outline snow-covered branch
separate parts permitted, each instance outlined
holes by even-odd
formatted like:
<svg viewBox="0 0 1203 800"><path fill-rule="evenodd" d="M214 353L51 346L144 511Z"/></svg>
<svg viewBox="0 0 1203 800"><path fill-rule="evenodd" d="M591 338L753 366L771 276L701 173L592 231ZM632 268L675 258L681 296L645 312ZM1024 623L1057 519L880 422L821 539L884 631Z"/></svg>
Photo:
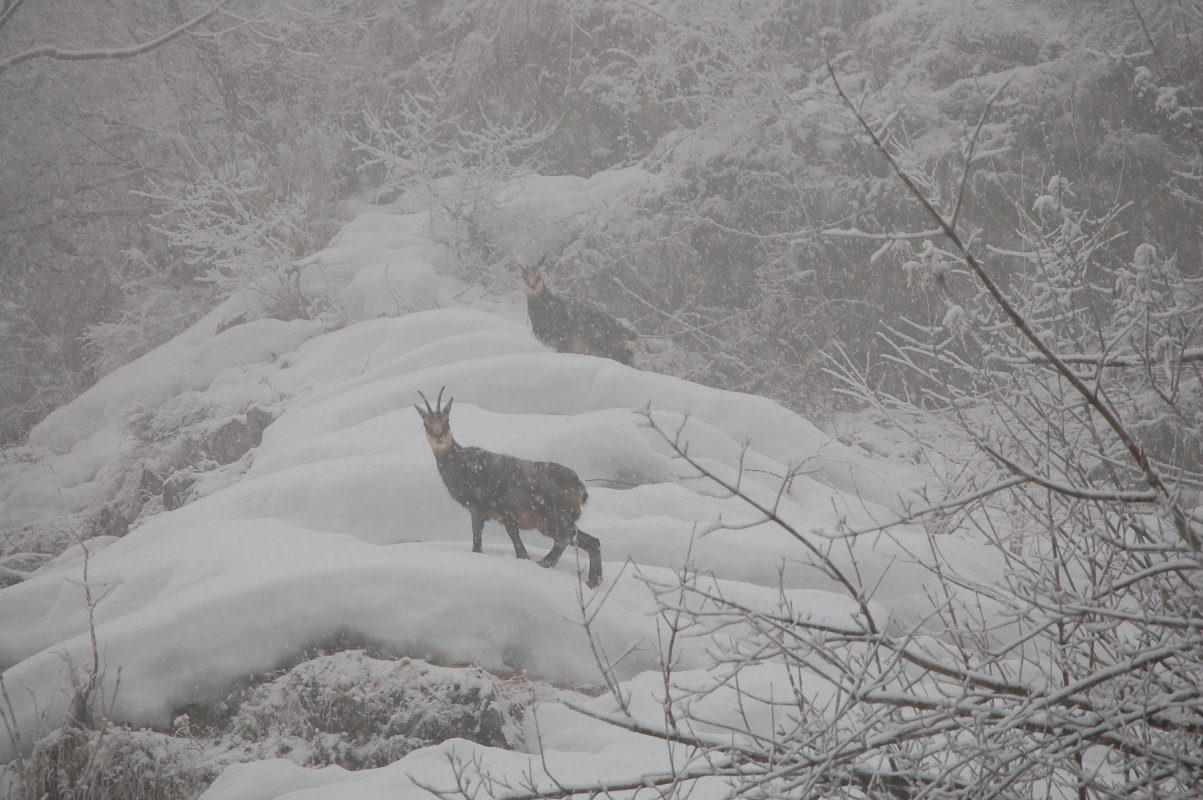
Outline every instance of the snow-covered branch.
<svg viewBox="0 0 1203 800"><path fill-rule="evenodd" d="M1063 363L1107 368L1114 367L1147 367L1151 360L1149 356L1132 353L1128 354L1084 353L1086 354L1063 354L1059 356ZM1181 350L1178 354L1171 356L1172 360L1178 363L1203 362L1203 347L1192 347ZM1038 352L1025 353L1022 359L1008 358L1011 363L1052 364L1045 356ZM1155 364L1159 359L1152 359Z"/></svg>

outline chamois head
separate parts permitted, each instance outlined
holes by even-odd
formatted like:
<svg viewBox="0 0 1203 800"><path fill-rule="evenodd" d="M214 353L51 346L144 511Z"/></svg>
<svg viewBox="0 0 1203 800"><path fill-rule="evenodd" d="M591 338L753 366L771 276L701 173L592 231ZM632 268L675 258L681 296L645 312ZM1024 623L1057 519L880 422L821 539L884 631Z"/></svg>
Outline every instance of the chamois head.
<svg viewBox="0 0 1203 800"><path fill-rule="evenodd" d="M434 410L430 405L428 400L422 392L418 392L426 407L425 409L415 404L415 408L422 418L428 442L436 457L441 457L449 451L454 443L449 422L449 414L454 398L449 398L448 402L444 408L441 403L441 399L445 386L440 389Z"/></svg>
<svg viewBox="0 0 1203 800"><path fill-rule="evenodd" d="M533 297L544 291L545 286L539 270L546 259L546 255L534 266L522 266L523 288L527 297Z"/></svg>

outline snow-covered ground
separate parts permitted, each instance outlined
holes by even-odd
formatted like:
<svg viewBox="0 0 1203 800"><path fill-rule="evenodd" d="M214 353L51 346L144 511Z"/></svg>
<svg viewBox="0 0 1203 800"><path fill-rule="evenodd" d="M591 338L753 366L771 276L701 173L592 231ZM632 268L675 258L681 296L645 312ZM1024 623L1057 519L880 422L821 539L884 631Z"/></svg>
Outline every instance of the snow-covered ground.
<svg viewBox="0 0 1203 800"><path fill-rule="evenodd" d="M304 261L303 286L330 294L353 322L334 330L321 322L258 320L216 332L219 323L245 310L246 298L233 298L180 336L110 375L36 427L25 463L9 464L0 495L0 528L45 525L93 506L128 456L131 403L154 411L186 395L235 415L254 403L278 414L258 445L196 501L141 522L125 536L78 543L25 580L0 591L0 667L24 747L65 713L67 663L91 661L90 611L105 673L104 696L114 720L169 729L178 709L216 703L247 678L293 663L308 649L344 636L392 655L539 676L561 685L590 686L603 681L580 620L587 608L596 640L611 655L627 652L616 671L651 722L657 720L657 607L645 581L667 580L687 559L750 607L792 607L839 625L855 608L788 534L772 524L745 525L756 513L683 463L637 410L650 406L656 423L688 440L690 454L720 476L734 480L743 461L745 489L771 504L787 471L801 469L781 499L780 514L821 548L840 523L864 527L894 518L920 480L892 462L874 462L768 399L717 390L595 358L549 352L530 335L520 292L488 296L439 271L443 251L428 212L357 215L326 250ZM535 713L543 757L454 740L413 753L386 767L356 772L269 760L228 767L206 798L429 797L421 785L448 786L450 757L476 758L499 778L584 782L604 775L616 780L665 769L669 751L556 703L542 703ZM415 410L419 389L432 398L443 388L456 399L451 424L459 442L568 465L589 483L590 499L579 526L601 540L606 579L596 592L585 588L571 553L553 571L516 559L500 525L487 524L484 555L471 554L469 518L443 489ZM833 560L856 567L881 616L915 618L928 610L920 531L901 527L877 538L831 548ZM628 168L592 177L530 179L510 189L509 205L553 223L655 182L648 174ZM708 639L685 642L677 668L705 681L717 669ZM966 573L988 578L990 565L971 542L953 540L943 554ZM788 677L762 668L763 696L790 692ZM566 699L611 714L614 701L565 692ZM535 557L550 543L531 531L523 536ZM0 735L0 763L14 757L16 741Z"/></svg>

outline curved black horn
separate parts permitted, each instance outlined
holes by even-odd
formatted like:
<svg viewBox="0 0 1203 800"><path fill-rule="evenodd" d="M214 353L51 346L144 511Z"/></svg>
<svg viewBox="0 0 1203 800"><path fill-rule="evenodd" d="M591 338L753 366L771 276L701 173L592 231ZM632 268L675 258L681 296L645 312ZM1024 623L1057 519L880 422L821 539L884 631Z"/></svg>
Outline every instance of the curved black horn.
<svg viewBox="0 0 1203 800"><path fill-rule="evenodd" d="M425 403L426 407L428 413L435 413L431 408L428 400L424 394L418 389L418 393L422 399Z"/></svg>
<svg viewBox="0 0 1203 800"><path fill-rule="evenodd" d="M436 412L442 413L441 398L446 387L445 388L445 384L441 389L436 400Z"/></svg>

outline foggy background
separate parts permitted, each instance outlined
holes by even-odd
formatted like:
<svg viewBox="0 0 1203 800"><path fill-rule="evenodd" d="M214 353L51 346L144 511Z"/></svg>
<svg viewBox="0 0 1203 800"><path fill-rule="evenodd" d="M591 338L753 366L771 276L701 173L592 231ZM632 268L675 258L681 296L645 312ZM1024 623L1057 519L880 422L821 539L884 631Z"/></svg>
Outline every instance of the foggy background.
<svg viewBox="0 0 1203 800"><path fill-rule="evenodd" d="M833 404L820 352L838 342L853 360L890 374L877 359L879 325L906 313L923 318L934 301L904 264L920 258L922 238L884 243L824 235L829 228L889 233L930 227L831 93L824 59L833 57L848 89L878 119L901 110L893 135L911 165L930 173L931 189L952 193L968 139L997 83L1011 84L976 139L981 158L966 188L962 222L995 247L1016 247L1019 232L1052 229L1032 205L1054 175L1066 179L1074 214L1106 215L1116 242L1094 256L1100 270L1131 261L1136 244L1151 242L1187 276L1199 275L1197 84L1192 34L1199 20L1171 3L1147 3L1139 19L1129 3L1039 2L958 7L904 2L701 2L685 13L671 2L301 2L288 4L233 2L164 46L126 60L30 60L0 72L0 314L0 436L18 443L34 422L109 371L179 332L227 293L251 284L264 292L264 314L285 318L338 312L326 298L289 293L288 265L323 246L343 220L340 203L352 197L379 204L424 186L458 234L443 271L490 285L508 279L503 263L512 256L551 254L551 286L599 301L646 335L672 341L656 358L659 369L717 386L761 393L818 416ZM147 42L208 10L206 3L10 2L0 29L0 52L9 60L36 44L101 51ZM528 173L585 175L627 163L642 165L666 178L667 190L564 232L496 225L485 197L497 182ZM439 193L440 179L464 178L456 191Z"/></svg>

